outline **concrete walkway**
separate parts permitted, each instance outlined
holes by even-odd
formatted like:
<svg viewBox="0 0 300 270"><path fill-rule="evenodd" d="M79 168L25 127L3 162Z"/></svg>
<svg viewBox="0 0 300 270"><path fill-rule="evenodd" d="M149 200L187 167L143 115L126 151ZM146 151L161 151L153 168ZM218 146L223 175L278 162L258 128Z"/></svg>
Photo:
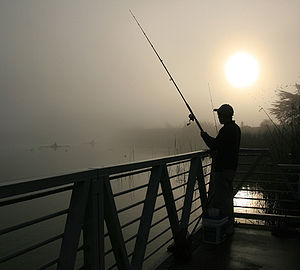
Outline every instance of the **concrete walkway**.
<svg viewBox="0 0 300 270"><path fill-rule="evenodd" d="M195 250L191 261L185 264L174 261L173 257L170 258L157 269L162 270L167 269L174 270L192 269L203 270L272 270L296 270L300 269L300 235L296 233L281 237L273 236L271 232L262 230L245 228L236 228L234 235L219 245L215 245L202 243Z"/></svg>

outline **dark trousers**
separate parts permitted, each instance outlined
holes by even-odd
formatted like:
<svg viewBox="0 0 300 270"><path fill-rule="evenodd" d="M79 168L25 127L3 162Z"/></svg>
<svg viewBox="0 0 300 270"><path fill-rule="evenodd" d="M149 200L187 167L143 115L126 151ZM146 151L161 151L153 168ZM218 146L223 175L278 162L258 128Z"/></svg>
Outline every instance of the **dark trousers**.
<svg viewBox="0 0 300 270"><path fill-rule="evenodd" d="M233 198L233 181L235 174L235 170L225 170L220 172L214 172L211 179L209 187L209 197L210 203L209 207L215 208L219 209L222 215L228 216L229 219L228 226L233 226L234 222Z"/></svg>

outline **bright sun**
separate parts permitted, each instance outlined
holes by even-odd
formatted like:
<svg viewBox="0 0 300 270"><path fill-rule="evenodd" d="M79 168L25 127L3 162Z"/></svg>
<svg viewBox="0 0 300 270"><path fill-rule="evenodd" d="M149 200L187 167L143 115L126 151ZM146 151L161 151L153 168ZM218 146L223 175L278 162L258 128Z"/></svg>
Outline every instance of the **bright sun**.
<svg viewBox="0 0 300 270"><path fill-rule="evenodd" d="M255 58L251 55L247 53L243 52L240 52L235 54L230 57L226 64L226 76L229 82L234 86L240 88L246 87L251 85L257 80L259 73L259 67L258 63Z"/></svg>

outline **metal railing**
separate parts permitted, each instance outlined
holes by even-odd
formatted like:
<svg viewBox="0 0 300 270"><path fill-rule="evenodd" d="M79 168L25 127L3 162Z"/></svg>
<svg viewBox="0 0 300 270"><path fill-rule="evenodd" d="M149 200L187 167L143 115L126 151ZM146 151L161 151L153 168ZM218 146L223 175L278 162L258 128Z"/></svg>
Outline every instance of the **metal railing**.
<svg viewBox="0 0 300 270"><path fill-rule="evenodd" d="M177 233L184 228L193 233L201 226L200 219L208 203L208 192L212 163L209 150L190 153L144 161L102 168L98 168L66 175L42 179L18 181L0 184L0 269L49 269L54 267L61 269L139 269L146 265L152 268L161 260L166 258L166 246L176 239ZM267 150L253 149L241 149L241 160L235 183L236 199L245 199L239 196L238 190L250 190L251 181L257 183L255 187L251 186L251 192L256 192L258 189L256 176L260 174L261 163L265 169L261 172L272 174L274 170L265 170L267 165L261 161L270 155ZM237 217L263 219L272 219L270 214L250 216L245 211L236 213ZM293 183L285 179L285 188L280 191L294 192ZM274 177L271 179L265 178L264 185L269 181L279 183ZM261 207L255 206L256 210L269 209L270 205ZM273 198L256 198L266 201ZM293 197L283 199L295 201ZM276 174L280 180L285 178ZM276 204L272 209L279 209ZM279 197L273 199L278 203ZM244 206L244 210L251 206Z"/></svg>
<svg viewBox="0 0 300 270"><path fill-rule="evenodd" d="M299 195L299 186L298 188L300 170L300 166L293 164L276 164L272 158L269 151L261 149L257 151L248 149L240 152L239 165L234 183L234 198L235 216L240 223L254 224L272 227L281 222L300 224Z"/></svg>
<svg viewBox="0 0 300 270"><path fill-rule="evenodd" d="M145 261L149 261L171 242L179 229L193 226L203 211L201 206L207 203L206 184L209 180L210 168L208 151L200 151L186 154L115 166L96 169L60 176L42 179L18 181L0 184L0 208L2 220L0 227L0 269L45 269L56 267L60 269L141 269ZM47 260L42 259L51 252L46 249L52 245L57 252L57 256ZM55 202L55 211L44 213ZM51 234L40 232L49 230L49 227L57 233ZM47 222L52 225L47 225L47 229L37 228ZM8 217L12 214L14 224L10 224ZM20 223L18 217L23 215L25 220ZM36 214L31 210L39 208ZM57 210L60 205L67 207ZM35 217L27 220L27 215ZM14 234L18 235L19 239L13 238ZM22 242L23 235L27 241ZM33 235L26 237L29 232Z"/></svg>

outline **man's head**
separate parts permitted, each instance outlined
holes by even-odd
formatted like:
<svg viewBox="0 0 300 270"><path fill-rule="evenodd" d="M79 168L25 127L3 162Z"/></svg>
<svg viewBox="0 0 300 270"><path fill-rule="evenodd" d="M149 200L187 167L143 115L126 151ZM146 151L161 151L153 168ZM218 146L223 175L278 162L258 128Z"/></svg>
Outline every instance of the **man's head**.
<svg viewBox="0 0 300 270"><path fill-rule="evenodd" d="M216 111L218 115L219 120L221 124L224 124L229 122L232 121L232 117L234 113L232 106L231 106L228 104L222 104L218 109L214 109L214 111Z"/></svg>

